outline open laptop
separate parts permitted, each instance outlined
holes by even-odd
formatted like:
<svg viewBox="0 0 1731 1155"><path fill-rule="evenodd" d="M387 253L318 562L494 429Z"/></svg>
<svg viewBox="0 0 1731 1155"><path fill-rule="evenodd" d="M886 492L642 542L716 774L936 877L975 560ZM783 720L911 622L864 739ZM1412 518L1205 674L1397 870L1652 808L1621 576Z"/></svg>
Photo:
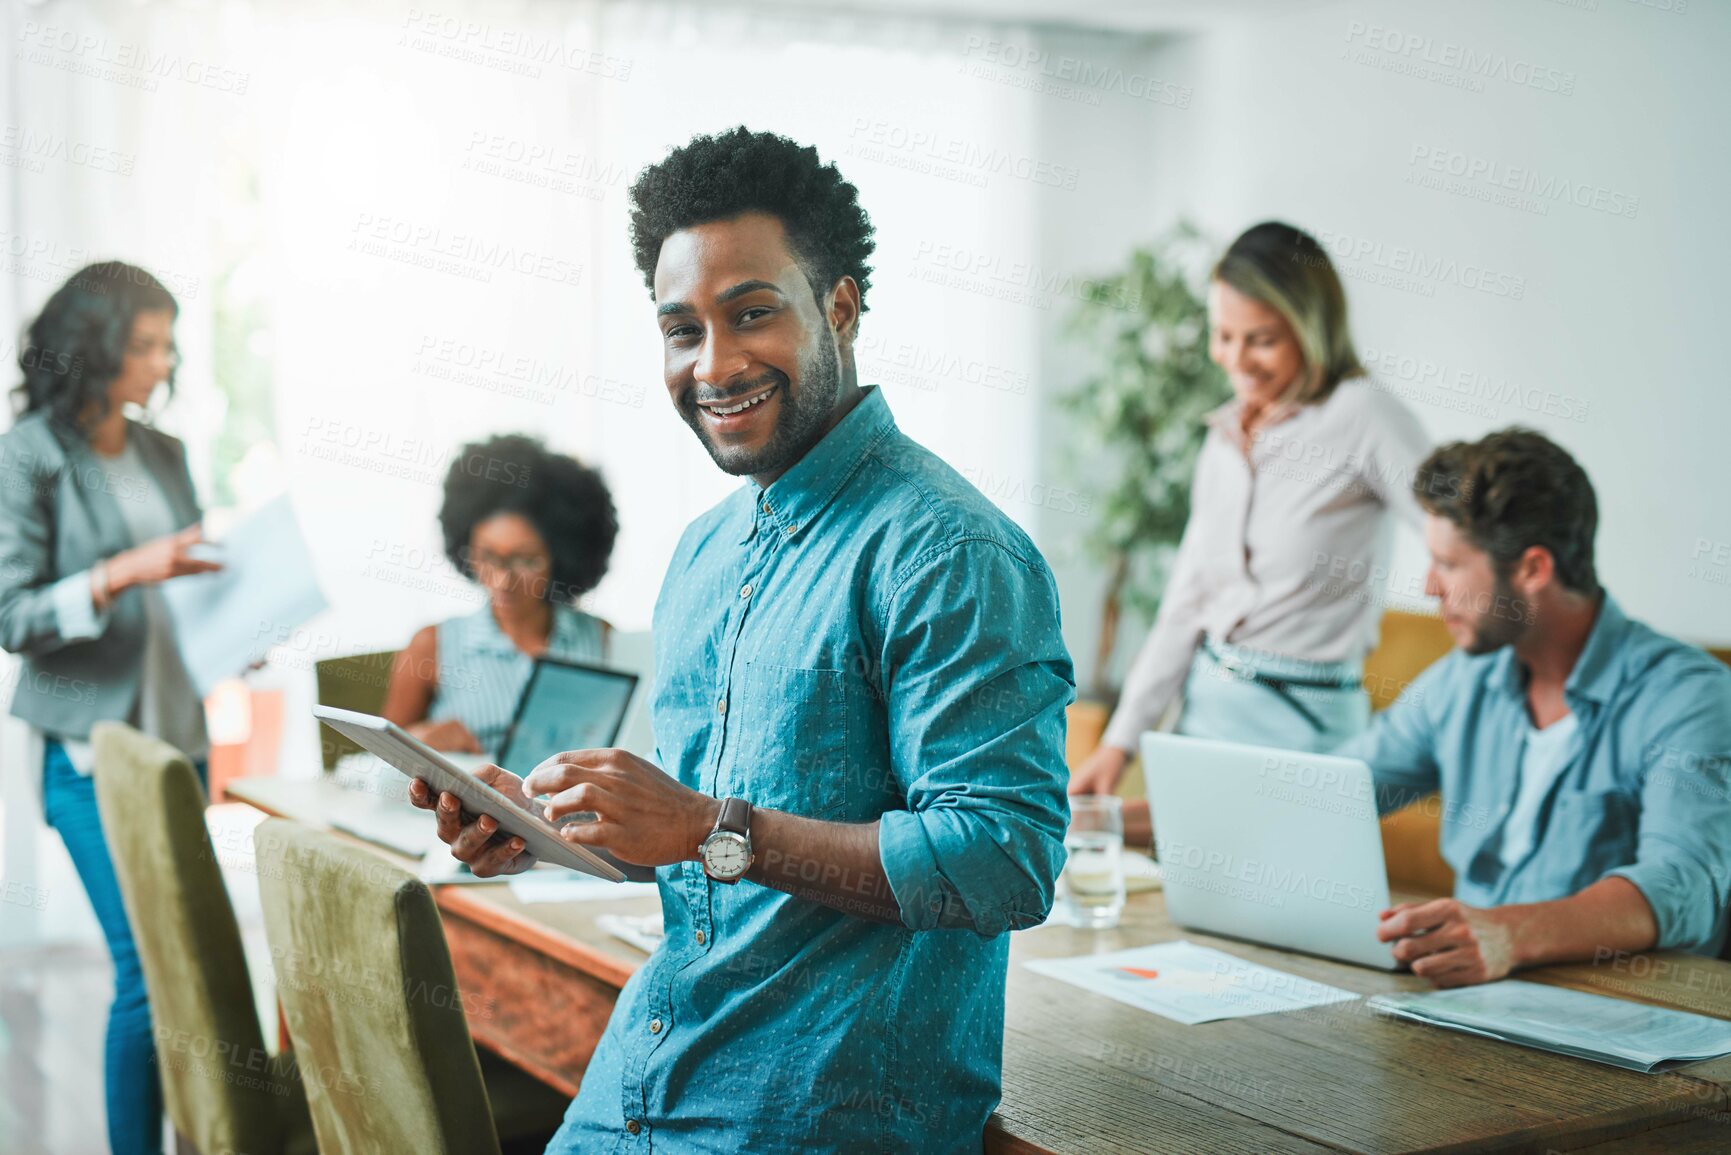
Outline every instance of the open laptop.
<svg viewBox="0 0 1731 1155"><path fill-rule="evenodd" d="M635 673L542 656L536 660L497 756L445 754L446 759L469 773L492 761L523 776L548 757L563 750L612 746L617 737L639 680ZM338 772L341 783L372 798L332 821L335 828L406 855L419 856L438 846L428 815L407 802L406 782L388 766L374 765L361 772Z"/></svg>
<svg viewBox="0 0 1731 1155"><path fill-rule="evenodd" d="M1141 752L1168 912L1175 922L1193 929L1388 970L1396 969L1390 946L1375 939L1379 913L1390 904L1371 770L1360 760L1149 732L1141 738Z"/></svg>

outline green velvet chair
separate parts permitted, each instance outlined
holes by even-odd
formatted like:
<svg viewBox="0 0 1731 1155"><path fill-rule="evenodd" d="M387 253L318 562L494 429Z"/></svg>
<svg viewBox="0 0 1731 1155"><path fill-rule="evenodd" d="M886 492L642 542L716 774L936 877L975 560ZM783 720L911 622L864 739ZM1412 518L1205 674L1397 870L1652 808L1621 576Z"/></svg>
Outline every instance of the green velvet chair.
<svg viewBox="0 0 1731 1155"><path fill-rule="evenodd" d="M318 704L376 715L382 710L397 650L357 654L318 661L315 665L316 692ZM348 738L320 722L321 756L324 769L331 770L340 758L362 748Z"/></svg>
<svg viewBox="0 0 1731 1155"><path fill-rule="evenodd" d="M562 1120L566 1098L501 1060L479 1058L469 1031L439 913L426 883L367 849L291 821L271 818L254 831L264 915L288 1029L303 1068L319 1074L307 1079L310 1108L321 1151L329 1155L399 1152L421 1155L489 1155L502 1149L541 1151Z"/></svg>
<svg viewBox="0 0 1731 1155"><path fill-rule="evenodd" d="M272 1056L266 1050L238 925L205 822L205 796L191 763L175 748L119 723L99 723L93 728L94 776L100 816L138 948L151 1006L166 1109L181 1140L204 1155L243 1151L249 1155L310 1155L316 1150L305 1094L292 1056Z"/></svg>

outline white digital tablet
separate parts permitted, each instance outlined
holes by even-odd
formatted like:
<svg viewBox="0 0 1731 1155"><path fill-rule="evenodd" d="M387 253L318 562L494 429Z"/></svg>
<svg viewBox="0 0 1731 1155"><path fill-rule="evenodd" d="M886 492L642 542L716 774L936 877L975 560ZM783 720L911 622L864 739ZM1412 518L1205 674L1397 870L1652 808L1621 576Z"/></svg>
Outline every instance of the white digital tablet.
<svg viewBox="0 0 1731 1155"><path fill-rule="evenodd" d="M434 791L455 794L469 813L494 817L501 832L523 838L525 846L539 861L552 863L613 882L624 881L627 875L604 856L588 848L565 842L552 824L527 811L494 788L384 718L328 706L314 706L313 715L410 778L423 778Z"/></svg>

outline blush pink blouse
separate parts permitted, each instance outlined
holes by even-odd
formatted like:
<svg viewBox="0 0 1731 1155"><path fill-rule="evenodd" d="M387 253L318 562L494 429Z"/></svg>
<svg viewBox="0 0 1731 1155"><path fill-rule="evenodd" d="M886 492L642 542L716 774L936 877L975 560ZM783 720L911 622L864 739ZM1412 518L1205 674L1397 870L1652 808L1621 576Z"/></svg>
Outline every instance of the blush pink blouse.
<svg viewBox="0 0 1731 1155"><path fill-rule="evenodd" d="M1410 490L1414 472L1432 443L1406 405L1366 377L1345 380L1321 403L1295 406L1260 429L1246 451L1236 399L1213 412L1196 468L1192 509L1152 632L1134 660L1103 743L1133 752L1141 732L1155 727L1181 689L1195 651L1204 637L1284 656L1329 663L1361 661L1375 644L1387 580L1390 512L1418 529L1423 515Z"/></svg>

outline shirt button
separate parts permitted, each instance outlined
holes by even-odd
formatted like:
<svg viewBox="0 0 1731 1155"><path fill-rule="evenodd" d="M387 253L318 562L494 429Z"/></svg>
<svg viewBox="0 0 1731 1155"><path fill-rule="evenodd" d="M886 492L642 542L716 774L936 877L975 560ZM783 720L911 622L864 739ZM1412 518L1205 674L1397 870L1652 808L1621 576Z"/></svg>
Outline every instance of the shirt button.
<svg viewBox="0 0 1731 1155"><path fill-rule="evenodd" d="M651 1021L649 1027L651 1034L660 1034L664 1023L658 1018Z"/></svg>
<svg viewBox="0 0 1731 1155"><path fill-rule="evenodd" d="M631 1135L637 1135L641 1129L640 1123L634 1119L626 1120L625 1128Z"/></svg>
<svg viewBox="0 0 1731 1155"><path fill-rule="evenodd" d="M726 713L726 699L724 698L718 700L717 708L719 713L724 714Z"/></svg>
<svg viewBox="0 0 1731 1155"><path fill-rule="evenodd" d="M698 945L703 945L706 940L706 936L704 930L697 930L695 933L695 939Z"/></svg>
<svg viewBox="0 0 1731 1155"><path fill-rule="evenodd" d="M748 583L741 588L739 596L743 599L748 598L751 596L753 589L752 585Z"/></svg>

